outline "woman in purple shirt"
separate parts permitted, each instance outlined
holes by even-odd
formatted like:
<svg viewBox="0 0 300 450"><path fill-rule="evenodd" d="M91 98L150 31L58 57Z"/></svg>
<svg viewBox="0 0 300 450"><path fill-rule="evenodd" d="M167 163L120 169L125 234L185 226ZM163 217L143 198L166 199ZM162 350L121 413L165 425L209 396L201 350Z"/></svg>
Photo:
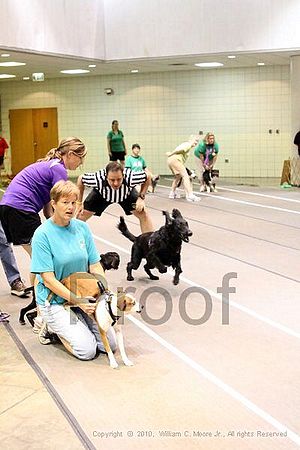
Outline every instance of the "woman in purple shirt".
<svg viewBox="0 0 300 450"><path fill-rule="evenodd" d="M82 162L87 152L85 146L81 140L75 137L70 137L61 141L58 147L50 150L44 158L26 167L14 177L7 189L0 203L0 218L7 240L15 245L22 245L25 250L31 255L31 240L35 230L41 223L39 212L43 209L44 217L49 218L52 214L52 210L50 204L50 190L58 180L67 180L67 170L75 170Z"/></svg>

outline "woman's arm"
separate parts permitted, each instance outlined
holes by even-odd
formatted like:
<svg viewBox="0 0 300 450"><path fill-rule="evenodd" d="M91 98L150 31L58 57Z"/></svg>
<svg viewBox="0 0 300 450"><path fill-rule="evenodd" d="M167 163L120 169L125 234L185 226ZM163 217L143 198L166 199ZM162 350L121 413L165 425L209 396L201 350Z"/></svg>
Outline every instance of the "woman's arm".
<svg viewBox="0 0 300 450"><path fill-rule="evenodd" d="M111 156L112 156L111 145L111 138L108 137L107 140L107 145L108 155Z"/></svg>

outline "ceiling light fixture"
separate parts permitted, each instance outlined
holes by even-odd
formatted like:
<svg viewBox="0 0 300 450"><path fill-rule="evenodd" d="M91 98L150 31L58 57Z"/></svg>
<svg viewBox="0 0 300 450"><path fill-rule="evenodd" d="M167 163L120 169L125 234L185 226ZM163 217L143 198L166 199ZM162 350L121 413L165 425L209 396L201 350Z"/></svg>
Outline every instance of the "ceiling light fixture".
<svg viewBox="0 0 300 450"><path fill-rule="evenodd" d="M78 74L89 73L90 71L91 70L81 69L71 69L69 70L62 70L59 72L66 74Z"/></svg>
<svg viewBox="0 0 300 450"><path fill-rule="evenodd" d="M4 74L0 74L0 77L1 79L12 78L16 77L16 75Z"/></svg>
<svg viewBox="0 0 300 450"><path fill-rule="evenodd" d="M257 65L259 66L263 66L266 64L262 62L258 62Z"/></svg>
<svg viewBox="0 0 300 450"><path fill-rule="evenodd" d="M217 62L206 62L204 63L196 63L195 66L200 67L206 68L219 67L223 66L224 64Z"/></svg>
<svg viewBox="0 0 300 450"><path fill-rule="evenodd" d="M95 68L96 66L96 64L91 64L87 66L90 68Z"/></svg>
<svg viewBox="0 0 300 450"><path fill-rule="evenodd" d="M0 63L0 66L3 67L13 67L26 65L26 63L16 62L2 62L4 63Z"/></svg>
<svg viewBox="0 0 300 450"><path fill-rule="evenodd" d="M26 80L30 80L30 77L29 76L25 76L21 79Z"/></svg>
<svg viewBox="0 0 300 450"><path fill-rule="evenodd" d="M8 57L11 55L7 53L3 53L2 55L1 53L1 57Z"/></svg>
<svg viewBox="0 0 300 450"><path fill-rule="evenodd" d="M234 59L237 57L234 55L228 55L227 58L230 59Z"/></svg>
<svg viewBox="0 0 300 450"><path fill-rule="evenodd" d="M133 69L132 68L131 73L137 73L140 71L137 69Z"/></svg>

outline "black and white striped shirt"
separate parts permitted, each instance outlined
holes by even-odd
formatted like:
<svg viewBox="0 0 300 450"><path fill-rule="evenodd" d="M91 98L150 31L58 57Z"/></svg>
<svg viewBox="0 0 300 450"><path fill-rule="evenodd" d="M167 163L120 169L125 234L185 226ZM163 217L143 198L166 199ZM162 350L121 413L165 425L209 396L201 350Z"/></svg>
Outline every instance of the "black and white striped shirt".
<svg viewBox="0 0 300 450"><path fill-rule="evenodd" d="M90 173L85 173L82 177L82 183L86 186L97 189L103 198L107 201L113 203L120 203L127 198L134 187L141 184L145 182L147 178L145 171L135 172L128 168L123 169L123 180L122 184L120 188L116 190L110 187L108 183L107 178L106 170L102 169L96 172Z"/></svg>

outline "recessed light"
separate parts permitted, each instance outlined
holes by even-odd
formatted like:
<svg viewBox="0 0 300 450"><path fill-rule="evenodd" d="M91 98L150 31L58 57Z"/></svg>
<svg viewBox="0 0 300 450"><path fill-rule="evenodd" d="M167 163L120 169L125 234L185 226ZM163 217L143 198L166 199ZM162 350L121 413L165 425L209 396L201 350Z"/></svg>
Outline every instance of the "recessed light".
<svg viewBox="0 0 300 450"><path fill-rule="evenodd" d="M96 66L96 64L91 64L87 66L90 68L95 68Z"/></svg>
<svg viewBox="0 0 300 450"><path fill-rule="evenodd" d="M66 74L81 74L90 72L90 70L82 69L73 69L69 70L62 70L59 72Z"/></svg>
<svg viewBox="0 0 300 450"><path fill-rule="evenodd" d="M3 53L2 55L1 53L1 57L8 57L11 55L7 53Z"/></svg>
<svg viewBox="0 0 300 450"><path fill-rule="evenodd" d="M213 67L220 67L224 65L222 63L214 62L207 62L205 63L196 63L195 66L200 67L204 67L202 68L208 67L206 68Z"/></svg>
<svg viewBox="0 0 300 450"><path fill-rule="evenodd" d="M137 69L133 69L132 68L131 73L137 73L140 71Z"/></svg>
<svg viewBox="0 0 300 450"><path fill-rule="evenodd" d="M3 67L10 67L21 66L26 65L26 63L16 62L2 62L4 63L0 63L0 66Z"/></svg>
<svg viewBox="0 0 300 450"><path fill-rule="evenodd" d="M29 76L25 76L21 79L26 80L30 80L30 77Z"/></svg>
<svg viewBox="0 0 300 450"><path fill-rule="evenodd" d="M237 57L234 55L228 55L227 58L230 59L234 59Z"/></svg>
<svg viewBox="0 0 300 450"><path fill-rule="evenodd" d="M16 75L4 74L0 74L0 78L3 79L8 78L12 78L16 77Z"/></svg>
<svg viewBox="0 0 300 450"><path fill-rule="evenodd" d="M263 66L266 64L262 62L258 62L257 65L259 66Z"/></svg>

